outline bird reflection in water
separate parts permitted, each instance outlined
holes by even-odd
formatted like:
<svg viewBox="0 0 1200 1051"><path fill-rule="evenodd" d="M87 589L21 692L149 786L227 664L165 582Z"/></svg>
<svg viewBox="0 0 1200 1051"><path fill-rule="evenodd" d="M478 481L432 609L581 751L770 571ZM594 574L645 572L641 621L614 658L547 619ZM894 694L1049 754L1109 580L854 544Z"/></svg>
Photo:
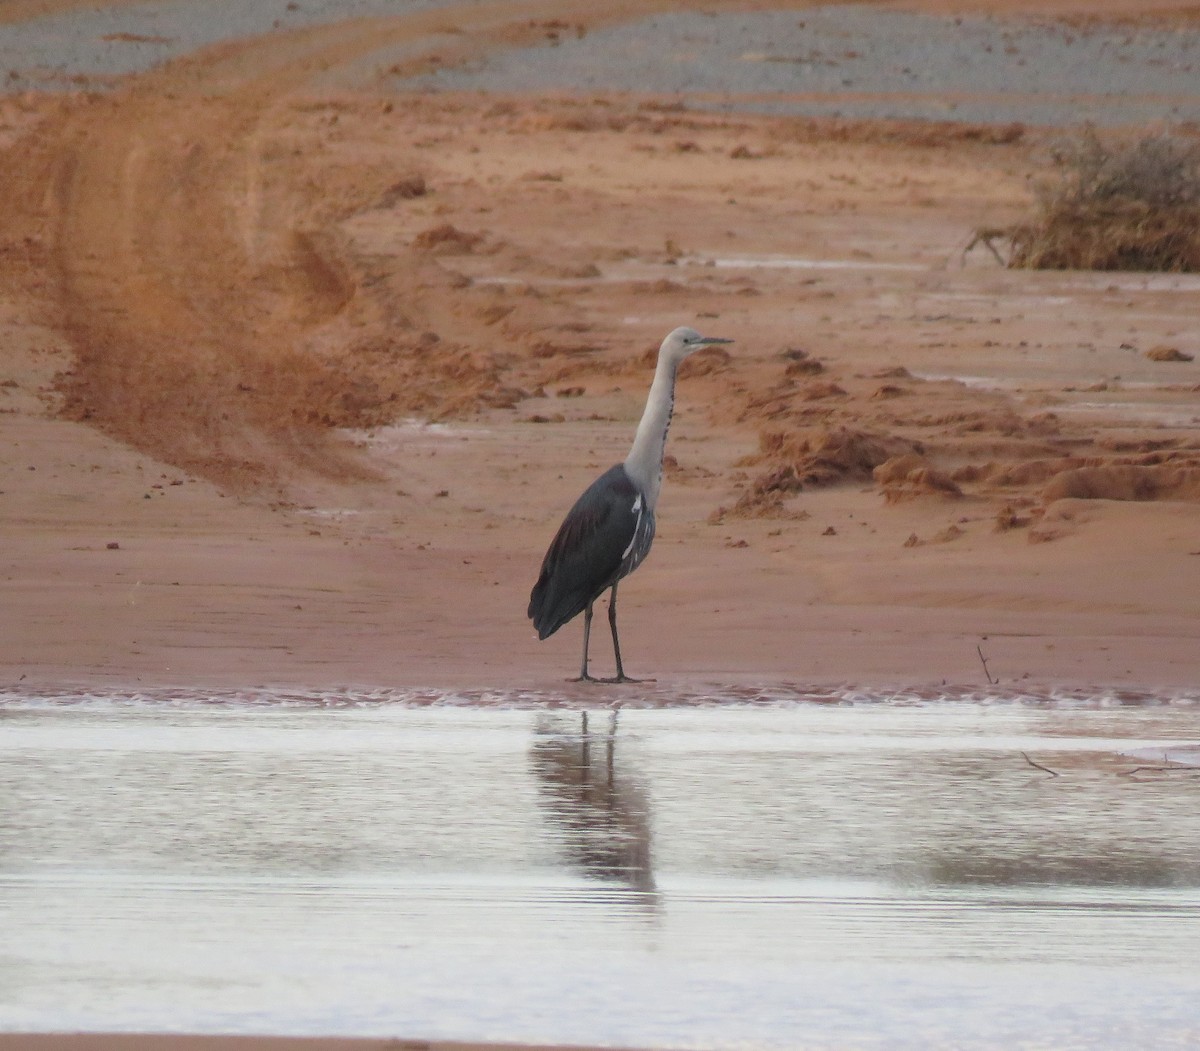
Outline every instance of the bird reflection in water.
<svg viewBox="0 0 1200 1051"><path fill-rule="evenodd" d="M640 785L619 772L616 762L618 710L613 710L605 733L597 734L589 731L587 712L581 713L578 731L561 717L542 716L536 724L530 758L543 802L543 812L559 830L559 839L571 864L590 878L632 892L637 905L652 909L658 904L653 872L648 795Z"/></svg>

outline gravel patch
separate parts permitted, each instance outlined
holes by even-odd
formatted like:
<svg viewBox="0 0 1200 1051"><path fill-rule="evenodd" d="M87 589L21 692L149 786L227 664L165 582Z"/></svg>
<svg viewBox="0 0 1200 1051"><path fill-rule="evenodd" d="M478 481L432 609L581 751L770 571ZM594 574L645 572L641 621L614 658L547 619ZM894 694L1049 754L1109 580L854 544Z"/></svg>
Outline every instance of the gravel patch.
<svg viewBox="0 0 1200 1051"><path fill-rule="evenodd" d="M567 32L557 45L498 52L472 68L440 71L396 84L408 90L448 89L514 92L579 91L631 91L704 97L704 108L797 115L925 119L1065 125L1089 121L1107 125L1200 120L1200 31L1110 27L1080 29L1057 24L974 17L937 17L840 3L812 10L712 16L694 13L657 16L575 38Z"/></svg>
<svg viewBox="0 0 1200 1051"><path fill-rule="evenodd" d="M498 51L475 65L388 82L396 91L471 90L503 92L645 92L686 97L689 104L715 110L856 118L904 118L1043 125L1107 125L1200 122L1200 29L1158 29L1115 26L1081 29L1058 24L976 17L940 17L882 10L861 4L834 4L803 11L711 15L699 13L660 15L576 37L568 31L555 44ZM10 91L102 86L107 79L142 71L220 41L352 18L450 6L460 0L255 0L168 0L161 2L85 10L0 27L0 88ZM386 48L348 74L369 82L405 54Z"/></svg>
<svg viewBox="0 0 1200 1051"><path fill-rule="evenodd" d="M102 86L105 79L143 71L221 41L361 17L397 14L397 0L168 0L107 9L99 7L0 26L0 88L10 92L31 89L48 90ZM449 6L459 0L404 0L403 11L408 12Z"/></svg>

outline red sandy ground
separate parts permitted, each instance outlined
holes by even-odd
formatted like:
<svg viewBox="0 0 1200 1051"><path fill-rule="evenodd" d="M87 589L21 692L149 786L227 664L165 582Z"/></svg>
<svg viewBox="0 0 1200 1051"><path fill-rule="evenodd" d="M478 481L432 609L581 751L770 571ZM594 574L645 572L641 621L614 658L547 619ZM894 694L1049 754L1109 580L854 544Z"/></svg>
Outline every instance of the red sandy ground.
<svg viewBox="0 0 1200 1051"><path fill-rule="evenodd" d="M356 61L383 42L416 43L438 29L438 49L410 61L414 70L680 3L530 1L337 25L219 46L107 93L0 101L0 414L4 680L30 685L396 685L559 690L578 665L578 624L539 645L523 613L541 556L564 510L596 473L625 456L661 337L679 323L738 340L729 356L690 362L680 384L655 552L621 593L627 668L665 682L841 682L939 687L940 683L1188 688L1200 683L1199 364L1146 357L1157 345L1197 354L1194 294L1146 287L1141 276L1009 272L969 242L973 230L1026 216L1048 137L1027 130L704 116L649 98L409 98L349 85ZM1072 17L1196 19L1200 3L931 1L894 7ZM727 268L704 263L754 255L850 262L860 269ZM72 3L6 4L9 20ZM985 376L991 389L943 378Z"/></svg>

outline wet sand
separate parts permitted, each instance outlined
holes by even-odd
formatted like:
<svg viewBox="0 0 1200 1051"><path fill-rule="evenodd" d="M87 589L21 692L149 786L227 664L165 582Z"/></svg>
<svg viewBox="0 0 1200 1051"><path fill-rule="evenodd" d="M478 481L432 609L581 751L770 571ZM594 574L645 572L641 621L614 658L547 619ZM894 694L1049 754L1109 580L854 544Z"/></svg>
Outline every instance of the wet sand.
<svg viewBox="0 0 1200 1051"><path fill-rule="evenodd" d="M970 236L1025 215L1055 132L1005 124L849 121L703 112L672 95L405 93L405 77L623 22L639 5L513 3L483 16L474 6L295 28L223 43L125 82L85 78L66 93L19 92L0 101L5 243L0 258L0 400L4 677L32 684L355 684L554 688L578 666L578 625L539 645L523 615L529 587L560 516L595 474L624 455L644 399L654 347L678 323L738 340L731 355L693 364L681 378L655 552L621 594L628 669L668 684L773 682L1169 688L1200 682L1200 536L1196 524L1200 437L1194 277L1006 272ZM1163 17L1186 33L1196 5L1071 5L1037 5L1041 16ZM911 8L1009 15L1025 5L937 3ZM1153 361L1154 347L1175 348L1193 361Z"/></svg>

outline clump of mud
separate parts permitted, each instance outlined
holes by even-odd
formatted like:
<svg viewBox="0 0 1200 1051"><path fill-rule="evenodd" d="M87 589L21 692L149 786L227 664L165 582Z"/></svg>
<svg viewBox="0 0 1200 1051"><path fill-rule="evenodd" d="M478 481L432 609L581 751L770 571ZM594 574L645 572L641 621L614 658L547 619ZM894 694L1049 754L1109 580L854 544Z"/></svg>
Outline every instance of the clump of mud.
<svg viewBox="0 0 1200 1051"><path fill-rule="evenodd" d="M959 498L964 494L957 483L945 472L932 465L925 457L910 452L891 458L873 470L873 478L880 486L888 503L929 495Z"/></svg>
<svg viewBox="0 0 1200 1051"><path fill-rule="evenodd" d="M785 515L784 500L806 488L826 486L848 481L869 480L878 466L893 459L917 451L913 444L903 439L851 428L821 426L797 432L786 429L768 429L759 434L759 452L743 460L743 466L759 465L761 470L731 508L719 508L711 520L719 521L727 517L779 517Z"/></svg>
<svg viewBox="0 0 1200 1051"><path fill-rule="evenodd" d="M449 223L442 223L426 229L417 234L413 241L413 248L419 251L438 255L467 254L475 250L483 240L483 235L462 230Z"/></svg>
<svg viewBox="0 0 1200 1051"><path fill-rule="evenodd" d="M760 436L760 450L755 459L769 468L761 478L764 488L795 491L807 486L822 486L844 481L870 479L875 468L897 455L915 452L914 445L903 439L846 427L819 427L798 433L787 430L766 430Z"/></svg>
<svg viewBox="0 0 1200 1051"><path fill-rule="evenodd" d="M756 469L740 483L735 502L717 507L709 520L800 517L802 504L792 498L807 489L848 484L873 486L886 503L969 500L996 504L995 528L1001 532L1038 525L1037 541L1064 535L1065 525L1042 529L1045 510L1061 501L1200 500L1200 449L1187 437L1121 440L1099 435L1051 412L1024 412L1004 395L971 391L956 382L919 380L901 366L868 375L851 374L833 363L822 364L802 353L785 353L783 375L774 370L743 392L731 419L758 427L758 450L737 465Z"/></svg>
<svg viewBox="0 0 1200 1051"><path fill-rule="evenodd" d="M1200 466L1167 464L1154 465L1114 464L1080 467L1063 471L1053 477L1042 492L1043 500L1048 503L1065 498L1094 500L1098 499L1128 501L1167 500L1200 501Z"/></svg>

